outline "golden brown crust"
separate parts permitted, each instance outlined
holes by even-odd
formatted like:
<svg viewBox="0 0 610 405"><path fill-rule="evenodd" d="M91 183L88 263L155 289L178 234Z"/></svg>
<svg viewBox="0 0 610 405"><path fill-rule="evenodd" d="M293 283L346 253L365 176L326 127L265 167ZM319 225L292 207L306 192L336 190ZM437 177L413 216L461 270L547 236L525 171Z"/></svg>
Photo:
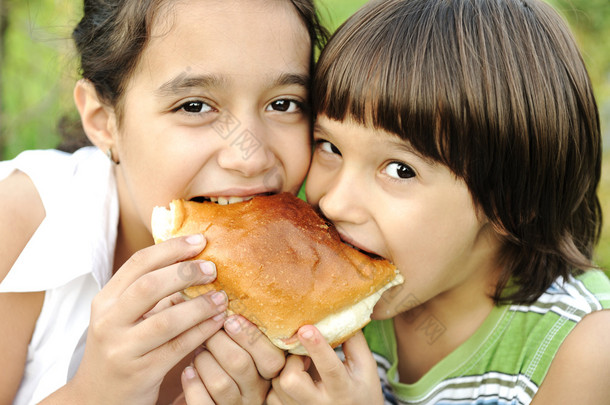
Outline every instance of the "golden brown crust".
<svg viewBox="0 0 610 405"><path fill-rule="evenodd" d="M175 229L171 233L172 237L195 233L204 233L208 245L196 259L210 260L217 265L217 280L211 286L194 286L184 291L185 295L192 297L202 294L211 288L224 290L230 298L229 310L247 317L271 338L290 338L301 325L312 324L341 309L352 305L381 288L396 277L396 267L386 260L374 259L343 243L334 227L321 218L308 204L288 193L265 197L257 197L247 202L221 206L216 204L181 201L174 202L177 218Z"/></svg>

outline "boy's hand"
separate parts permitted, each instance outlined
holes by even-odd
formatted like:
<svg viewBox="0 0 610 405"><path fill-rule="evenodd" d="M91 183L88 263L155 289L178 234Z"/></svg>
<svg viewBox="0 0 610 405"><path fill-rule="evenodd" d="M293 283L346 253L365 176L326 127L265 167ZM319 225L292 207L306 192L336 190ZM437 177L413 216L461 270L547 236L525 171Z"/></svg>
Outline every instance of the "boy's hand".
<svg viewBox="0 0 610 405"><path fill-rule="evenodd" d="M198 354L195 359L193 367L187 367L182 375L182 383L187 405L222 404L263 404L270 387L270 380L277 375L285 364L284 352L272 344L268 339L256 326L240 316L235 315L226 320L224 330L217 333L205 343L205 350Z"/></svg>
<svg viewBox="0 0 610 405"><path fill-rule="evenodd" d="M344 404L383 404L383 398L375 360L372 355L362 332L358 333L343 344L343 349L346 360L342 362L332 348L326 342L321 334L314 326L307 325L300 328L298 332L299 340L309 353L310 358L292 355L288 357L286 365L278 377L272 380L272 389L268 396L267 401L268 405L293 404L337 405ZM315 366L315 370L310 369L310 362Z"/></svg>

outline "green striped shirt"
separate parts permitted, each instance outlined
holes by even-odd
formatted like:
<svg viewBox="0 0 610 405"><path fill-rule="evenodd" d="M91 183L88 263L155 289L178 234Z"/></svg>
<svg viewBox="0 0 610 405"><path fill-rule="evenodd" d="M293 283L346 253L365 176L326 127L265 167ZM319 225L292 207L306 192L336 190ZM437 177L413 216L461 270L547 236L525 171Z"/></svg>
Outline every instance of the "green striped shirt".
<svg viewBox="0 0 610 405"><path fill-rule="evenodd" d="M569 333L584 316L594 311L610 308L610 282L603 272L593 270L566 281L558 280L532 305L507 305L494 307L484 322L470 338L430 370L418 381L412 384L399 383L397 369L398 363L395 337L392 320L373 321L363 330L378 363L378 368L387 404L500 404L529 404L542 382L559 347ZM427 319L417 319L423 326Z"/></svg>

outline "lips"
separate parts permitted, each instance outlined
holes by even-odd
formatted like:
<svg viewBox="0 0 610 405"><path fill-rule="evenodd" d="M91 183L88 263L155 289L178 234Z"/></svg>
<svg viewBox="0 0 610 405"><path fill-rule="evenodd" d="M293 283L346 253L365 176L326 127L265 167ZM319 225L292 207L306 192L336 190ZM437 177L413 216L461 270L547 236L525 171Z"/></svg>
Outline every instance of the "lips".
<svg viewBox="0 0 610 405"><path fill-rule="evenodd" d="M341 239L344 243L366 255L374 259L385 259L373 251L369 250L365 247L359 244L346 234L339 230L339 234Z"/></svg>

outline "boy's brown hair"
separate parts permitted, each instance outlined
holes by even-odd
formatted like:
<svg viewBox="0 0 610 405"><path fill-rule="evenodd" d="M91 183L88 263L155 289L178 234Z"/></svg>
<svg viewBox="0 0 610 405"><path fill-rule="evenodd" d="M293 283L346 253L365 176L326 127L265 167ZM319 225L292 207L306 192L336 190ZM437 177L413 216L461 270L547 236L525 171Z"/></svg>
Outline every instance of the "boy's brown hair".
<svg viewBox="0 0 610 405"><path fill-rule="evenodd" d="M314 79L314 112L342 122L347 118L399 135L425 156L447 166L467 184L475 202L503 237L502 274L493 297L496 302L528 303L537 299L559 275L564 277L592 267L592 254L601 232L601 211L596 192L601 170L601 144L598 111L587 72L569 28L550 6L538 0L386 0L369 3L340 27L321 54ZM515 288L505 289L510 279Z"/></svg>

